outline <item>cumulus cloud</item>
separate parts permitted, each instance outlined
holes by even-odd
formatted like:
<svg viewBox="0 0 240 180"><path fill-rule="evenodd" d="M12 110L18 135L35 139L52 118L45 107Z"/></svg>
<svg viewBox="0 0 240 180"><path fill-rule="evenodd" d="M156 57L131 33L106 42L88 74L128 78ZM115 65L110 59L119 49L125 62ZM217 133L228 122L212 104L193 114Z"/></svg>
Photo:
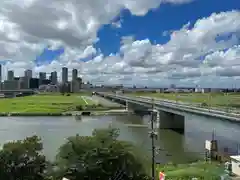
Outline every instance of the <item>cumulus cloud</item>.
<svg viewBox="0 0 240 180"><path fill-rule="evenodd" d="M198 78L204 74L209 76L234 77L238 76L240 49L239 43L240 31L240 11L235 11L223 12L218 14L214 13L211 16L198 20L191 29L189 23L185 25L179 30L170 31L164 34L170 36L170 40L165 44L160 44L154 45L148 39L142 40L135 40L134 37L123 37L119 53L104 57L100 50L94 49L93 44L98 41L97 32L103 24L111 24L121 29L120 21L111 22L124 9L128 9L133 15L143 16L151 9L157 8L162 3L167 3L178 4L191 2L188 0L124 0L120 1L112 0L104 0L100 1L90 0L52 0L48 1L42 0L1 0L0 5L0 59L8 61L5 66L8 69L14 69L17 74L22 74L23 69L30 68L34 69L36 73L42 71L50 72L54 70L60 73L62 65L71 68L78 68L82 75L88 80L101 83L150 84L166 84L174 82L183 83L196 83L202 81ZM64 46L65 51L59 58L49 64L45 64L39 67L34 64L34 59L47 46L54 50ZM79 61L87 58L92 60L87 62ZM208 65L203 67L201 59Z"/></svg>
<svg viewBox="0 0 240 180"><path fill-rule="evenodd" d="M240 30L240 11L231 11L227 12L223 12L218 14L214 13L210 16L197 21L191 29L189 24L185 25L179 30L173 31L170 35L170 40L165 44L153 45L148 39L144 40L135 40L131 37L123 38L119 54L112 56L110 61L107 57L100 62L96 62L96 66L101 67L98 69L99 73L103 71L108 72L113 72L119 75L136 74L142 81L141 75L147 74L150 82L150 74L154 74L158 78L158 82L160 82L164 79L168 79L169 81L183 83L183 80L187 80L192 83L196 83L199 82L204 83L204 78L213 79L225 77L238 77L240 74L239 64L240 56L239 34ZM227 78L228 84L232 83ZM229 38L224 38L226 34Z"/></svg>

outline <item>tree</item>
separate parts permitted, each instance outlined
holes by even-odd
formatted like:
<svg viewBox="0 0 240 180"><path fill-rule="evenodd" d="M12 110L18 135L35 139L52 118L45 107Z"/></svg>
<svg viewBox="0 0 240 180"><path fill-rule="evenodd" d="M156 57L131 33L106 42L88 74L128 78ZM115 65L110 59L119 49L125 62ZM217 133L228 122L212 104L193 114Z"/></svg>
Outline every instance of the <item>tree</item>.
<svg viewBox="0 0 240 180"><path fill-rule="evenodd" d="M19 179L30 180L42 180L44 179L44 175L47 165L45 158L46 157L41 154L42 148L42 144L37 136L33 136L31 137L27 137L26 139L13 142L10 142L6 144L4 144L2 149L0 152L0 175L1 179L6 180L15 180Z"/></svg>
<svg viewBox="0 0 240 180"><path fill-rule="evenodd" d="M124 179L146 179L150 178L147 175L141 159L137 154L134 147L131 143L126 142L117 140L120 132L116 129L111 128L107 129L94 130L91 137L84 137L77 135L73 137L68 138L68 141L63 145L60 148L59 154L57 156L57 164L59 168L57 178L62 177L66 177L72 180L91 179L97 180L98 179L106 179L113 178L116 176L121 179L120 176L124 176L123 180Z"/></svg>

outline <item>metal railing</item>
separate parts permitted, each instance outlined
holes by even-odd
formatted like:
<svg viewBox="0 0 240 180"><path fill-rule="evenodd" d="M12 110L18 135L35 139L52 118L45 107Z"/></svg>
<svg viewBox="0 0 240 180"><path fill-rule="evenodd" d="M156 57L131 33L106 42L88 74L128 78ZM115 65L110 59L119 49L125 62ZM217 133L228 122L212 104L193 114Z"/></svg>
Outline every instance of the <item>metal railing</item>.
<svg viewBox="0 0 240 180"><path fill-rule="evenodd" d="M198 107L191 105L187 105L184 103L180 103L172 101L165 100L163 101L159 100L155 100L155 105L159 107L171 108L171 109L189 112L193 113L204 114L210 116L214 116L227 119L234 118L235 121L240 121L240 114L235 113L231 112L222 111L217 109ZM107 96L114 98L116 98L129 101L132 102L144 105L144 104L151 105L151 100L150 98L132 97L118 95L108 94Z"/></svg>

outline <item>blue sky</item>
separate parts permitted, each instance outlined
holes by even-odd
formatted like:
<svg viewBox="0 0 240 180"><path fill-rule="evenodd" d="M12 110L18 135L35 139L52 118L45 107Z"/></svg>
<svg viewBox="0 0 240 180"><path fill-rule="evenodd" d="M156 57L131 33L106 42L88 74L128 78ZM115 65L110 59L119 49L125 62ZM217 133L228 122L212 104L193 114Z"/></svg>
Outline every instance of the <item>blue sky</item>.
<svg viewBox="0 0 240 180"><path fill-rule="evenodd" d="M235 9L236 10L240 9L240 4L239 0L197 0L187 4L180 5L166 4L162 4L159 8L149 11L146 15L142 16L136 16L131 14L129 10L122 10L118 17L113 18L117 20L121 19L121 28L115 28L110 24L102 26L97 33L99 40L94 46L95 48L100 49L102 53L106 56L110 54L119 52L121 38L125 36L133 36L137 40L142 40L148 38L152 44L164 44L169 41L169 34L165 36L163 33L166 32L180 29L184 25L190 22L190 29L197 20L209 16L213 13L218 13ZM50 63L64 53L64 49L63 48L55 50L48 50L46 47L41 54L36 58L36 63L39 65L43 64Z"/></svg>
<svg viewBox="0 0 240 180"><path fill-rule="evenodd" d="M10 59L4 66L6 78L6 69L14 70L17 76L22 76L25 69L32 69L36 77L40 71L50 72L57 71L61 80L61 69L64 65L69 68L69 76L71 80L71 69L77 68L84 79L93 83L116 84L124 84L144 86L160 85L165 86L174 83L183 86L191 86L200 85L209 87L230 86L240 83L240 0L132 0L121 1L115 0L103 0L99 1L91 0L63 0L64 6L59 6L59 0L51 0L51 7L47 4L48 0L22 0L21 4L16 0L2 0L0 4L0 49L0 62Z"/></svg>

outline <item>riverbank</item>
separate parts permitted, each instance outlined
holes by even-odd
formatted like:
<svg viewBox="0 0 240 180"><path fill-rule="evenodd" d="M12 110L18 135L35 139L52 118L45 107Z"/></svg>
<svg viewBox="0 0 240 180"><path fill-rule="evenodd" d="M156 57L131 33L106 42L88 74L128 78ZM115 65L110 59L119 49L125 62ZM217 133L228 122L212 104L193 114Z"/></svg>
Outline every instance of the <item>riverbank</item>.
<svg viewBox="0 0 240 180"><path fill-rule="evenodd" d="M127 114L123 110L124 106L107 101L96 96L91 96L91 94L83 93L71 93L63 95L59 93L47 93L43 94L39 94L31 96L2 99L0 101L0 116L64 116L87 115L104 115Z"/></svg>
<svg viewBox="0 0 240 180"><path fill-rule="evenodd" d="M168 179L176 179L176 180L181 178L182 179L190 179L194 178L210 180L211 179L220 179L220 176L224 174L224 165L217 162L208 162L201 161L197 162L188 164L177 164L157 165L157 172L163 172L163 170L165 174Z"/></svg>
<svg viewBox="0 0 240 180"><path fill-rule="evenodd" d="M14 112L8 113L0 112L0 117L13 116L33 116L92 116L109 115L120 115L133 114L133 112L125 110L126 109L120 108L122 109L118 108L112 107L114 108L93 108L87 109L80 111L59 112Z"/></svg>
<svg viewBox="0 0 240 180"><path fill-rule="evenodd" d="M5 98L0 100L0 113L7 114L22 113L26 114L30 113L37 114L47 113L52 114L60 114L65 112L72 111L77 110L75 109L82 106L86 106L99 105L89 99L85 98L87 96L86 93L82 94L78 93L78 94L73 93L71 94L62 95L58 93L53 93L51 94L39 94L30 96L11 98Z"/></svg>

